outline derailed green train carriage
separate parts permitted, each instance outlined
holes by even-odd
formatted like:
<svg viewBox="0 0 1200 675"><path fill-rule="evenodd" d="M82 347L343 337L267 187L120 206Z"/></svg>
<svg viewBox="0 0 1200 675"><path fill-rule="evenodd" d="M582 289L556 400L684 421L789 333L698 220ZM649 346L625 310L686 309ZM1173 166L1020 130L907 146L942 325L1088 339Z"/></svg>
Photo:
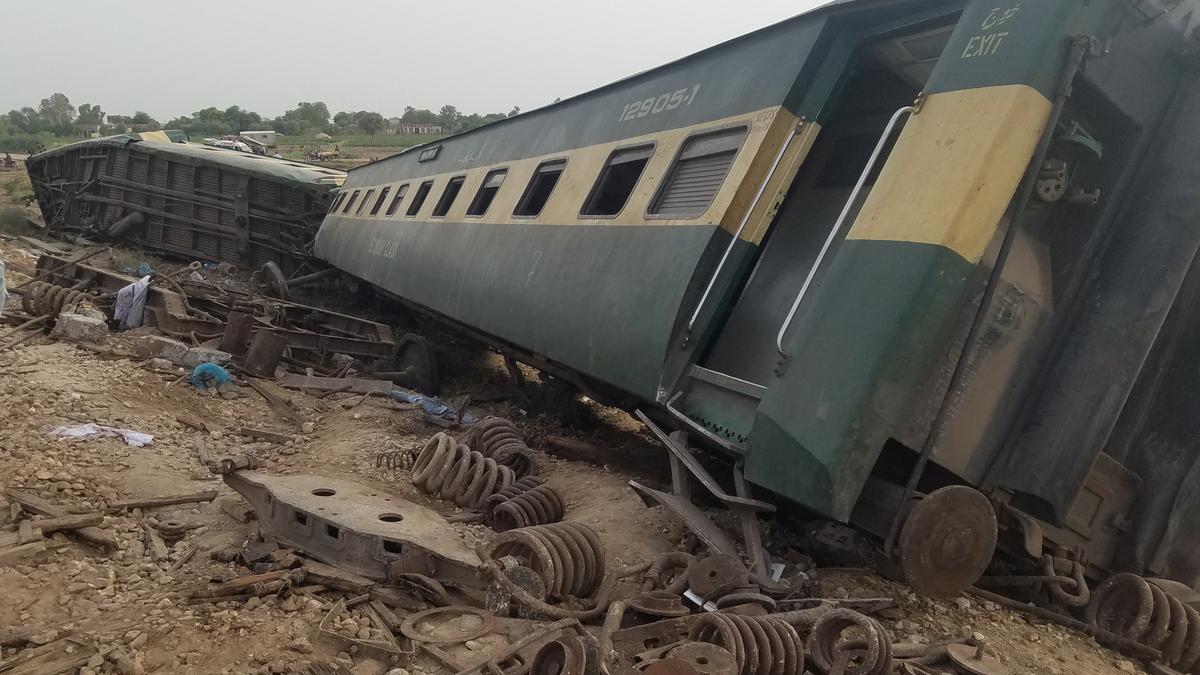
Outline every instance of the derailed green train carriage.
<svg viewBox="0 0 1200 675"><path fill-rule="evenodd" d="M128 240L154 251L256 268L271 261L289 276L305 263L316 232L337 188L346 179L343 171L185 142L186 136L175 130L109 136L77 142L34 155L26 165L47 228L63 233L81 233L91 237Z"/></svg>
<svg viewBox="0 0 1200 675"><path fill-rule="evenodd" d="M1200 519L1200 429L1190 409L1198 379L1194 349L1200 274L1193 270L1200 234L1200 137L1194 125L1200 102L1188 35L1195 3L1050 0L857 0L830 5L581 96L353 170L321 227L317 256L526 360L630 407L642 406L732 457L749 482L840 521L853 521L890 539L912 492L965 483L984 491L1025 534L1018 547L1037 557L1044 537L1094 571L1124 569L1200 582L1200 552L1193 541Z"/></svg>

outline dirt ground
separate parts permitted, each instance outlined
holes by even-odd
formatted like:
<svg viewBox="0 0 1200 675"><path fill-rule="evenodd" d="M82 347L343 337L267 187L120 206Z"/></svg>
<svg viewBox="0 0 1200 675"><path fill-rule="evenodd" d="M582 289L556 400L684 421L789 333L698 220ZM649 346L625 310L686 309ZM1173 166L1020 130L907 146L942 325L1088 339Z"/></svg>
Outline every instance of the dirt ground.
<svg viewBox="0 0 1200 675"><path fill-rule="evenodd" d="M376 455L387 450L416 450L437 430L413 406L375 397L338 393L321 401L303 392L267 385L276 394L293 402L305 423L298 425L278 417L252 389L233 401L202 394L180 380L183 371L157 372L129 359L110 358L71 344L42 337L0 354L0 487L28 491L78 512L106 512L102 527L117 536L118 548L108 551L92 548L70 534L49 535L52 550L43 558L0 567L0 627L33 627L39 632L27 649L97 650L80 673L290 673L310 659L336 660L341 649L317 639L317 626L326 612L321 602L301 596L246 602L193 602L189 592L210 582L250 573L242 566L210 560L209 552L239 546L254 527L232 517L220 504L238 497L201 463L201 455L254 454L266 473L305 473L355 480L450 515L460 512L454 505L418 493L405 472L376 467ZM1032 624L1020 616L971 597L936 603L868 572L818 570L814 573L827 597L893 597L899 604L884 621L896 640L931 641L979 632L1014 673L1103 675L1141 671L1141 667L1083 637L1055 626ZM631 477L661 485L663 476L633 475L615 466L600 467L545 455L541 474L567 498L567 519L587 523L601 535L611 565L631 565L695 543L662 508L647 509L627 484ZM546 434L558 434L616 446L643 447L649 442L629 416L582 399L549 412L521 409L509 399L480 394L506 390L503 365L493 357L469 375L452 379L444 401L472 392L478 399L501 398L471 408L472 414L498 414L515 421L536 451L544 452ZM153 562L135 513L105 511L113 501L218 490L216 501L146 510L148 521L178 520L189 527L164 560ZM153 434L153 444L135 448L116 438L65 441L47 434L56 427L91 422ZM11 241L0 241L10 287L24 281L36 255ZM238 427L257 427L292 438L281 445L237 436ZM409 674L450 672L425 658L404 666ZM482 525L454 525L469 545L489 535ZM341 654L361 673L386 671L360 655ZM0 670L22 658L22 650L9 646L0 655ZM179 419L202 419L212 431L197 431ZM8 522L9 506L0 495L0 527ZM199 551L183 564L175 564L195 546Z"/></svg>

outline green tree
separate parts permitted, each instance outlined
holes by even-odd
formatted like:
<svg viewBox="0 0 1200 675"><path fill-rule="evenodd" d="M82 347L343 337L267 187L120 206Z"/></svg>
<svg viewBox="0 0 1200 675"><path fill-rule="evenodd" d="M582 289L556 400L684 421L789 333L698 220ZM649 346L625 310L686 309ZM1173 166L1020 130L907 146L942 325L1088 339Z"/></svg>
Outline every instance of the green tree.
<svg viewBox="0 0 1200 675"><path fill-rule="evenodd" d="M355 113L347 111L341 111L333 116L332 122L335 127L339 129L347 129L353 126L355 121Z"/></svg>
<svg viewBox="0 0 1200 675"><path fill-rule="evenodd" d="M324 102L299 102L295 108L284 112L282 119L286 121L298 122L302 130L324 130L330 126L331 115L327 106Z"/></svg>
<svg viewBox="0 0 1200 675"><path fill-rule="evenodd" d="M386 125L386 123L382 115L377 112L371 112L361 111L357 118L357 125L361 131L369 135L373 136L383 130Z"/></svg>
<svg viewBox="0 0 1200 675"><path fill-rule="evenodd" d="M519 106L514 106L510 112L508 113L507 117L513 117L520 114L520 110Z"/></svg>
<svg viewBox="0 0 1200 675"><path fill-rule="evenodd" d="M141 127L145 130L157 130L161 128L161 124L144 111L136 111L129 121L134 127Z"/></svg>
<svg viewBox="0 0 1200 675"><path fill-rule="evenodd" d="M85 103L78 106L78 111L77 122L82 125L98 125L103 124L105 115L100 106Z"/></svg>
<svg viewBox="0 0 1200 675"><path fill-rule="evenodd" d="M459 127L462 115L454 105L444 105L440 110L437 119L438 124L443 127L446 131L454 131Z"/></svg>
<svg viewBox="0 0 1200 675"><path fill-rule="evenodd" d="M411 107L405 107L405 111L402 117L403 122L415 124L436 124L438 121L438 116L430 110L424 109L416 109Z"/></svg>
<svg viewBox="0 0 1200 675"><path fill-rule="evenodd" d="M12 127L26 133L36 133L44 129L45 125L37 111L30 107L24 107L19 110L11 110L7 115L9 123Z"/></svg>
<svg viewBox="0 0 1200 675"><path fill-rule="evenodd" d="M66 95L56 92L49 97L41 100L38 110L40 116L47 126L60 129L68 126L74 121L76 112L75 108L70 102Z"/></svg>

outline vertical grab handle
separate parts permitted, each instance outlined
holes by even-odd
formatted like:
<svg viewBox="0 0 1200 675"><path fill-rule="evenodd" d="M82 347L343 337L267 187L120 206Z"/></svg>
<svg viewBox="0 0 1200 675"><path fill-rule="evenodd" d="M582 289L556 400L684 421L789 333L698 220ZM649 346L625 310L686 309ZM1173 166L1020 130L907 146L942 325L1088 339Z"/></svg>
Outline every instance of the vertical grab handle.
<svg viewBox="0 0 1200 675"><path fill-rule="evenodd" d="M687 345L688 339L717 281L733 250L745 229L752 214L756 208L791 144L806 124L806 120L801 119L793 129L787 140L782 146L775 157L767 174L761 183L751 203L745 212L737 228L723 254L691 316L685 329L683 346Z"/></svg>
<svg viewBox="0 0 1200 675"><path fill-rule="evenodd" d="M838 218L833 226L816 259L812 265L792 306L776 337L776 347L779 355L785 358L788 356L783 346L783 340L813 282L819 269L853 209L871 172L875 167L895 129L905 116L916 111L916 106L906 106L896 111L891 118Z"/></svg>

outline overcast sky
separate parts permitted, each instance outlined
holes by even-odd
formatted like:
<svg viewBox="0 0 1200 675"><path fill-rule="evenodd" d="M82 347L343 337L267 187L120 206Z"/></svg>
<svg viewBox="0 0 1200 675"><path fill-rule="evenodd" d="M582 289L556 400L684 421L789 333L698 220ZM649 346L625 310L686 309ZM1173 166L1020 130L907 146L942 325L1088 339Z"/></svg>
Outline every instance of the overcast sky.
<svg viewBox="0 0 1200 675"><path fill-rule="evenodd" d="M204 107L238 105L272 118L302 100L324 100L332 110L369 110L398 115L406 105L436 110L449 102L465 113L507 112L515 105L527 110L585 91L825 4L825 0L609 0L589 3L578 0L439 1L361 0L211 0L183 3L142 0L111 0L83 4L66 0L7 3L0 59L0 112L31 105L59 90L75 104L93 103L116 115L142 110L163 121Z"/></svg>

